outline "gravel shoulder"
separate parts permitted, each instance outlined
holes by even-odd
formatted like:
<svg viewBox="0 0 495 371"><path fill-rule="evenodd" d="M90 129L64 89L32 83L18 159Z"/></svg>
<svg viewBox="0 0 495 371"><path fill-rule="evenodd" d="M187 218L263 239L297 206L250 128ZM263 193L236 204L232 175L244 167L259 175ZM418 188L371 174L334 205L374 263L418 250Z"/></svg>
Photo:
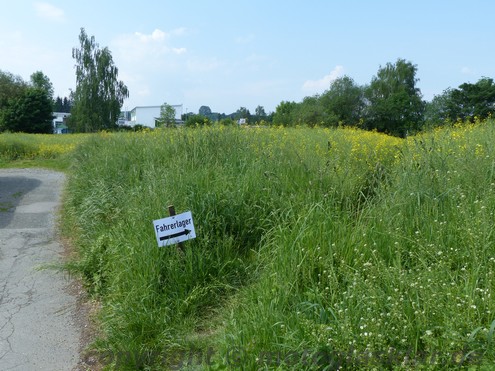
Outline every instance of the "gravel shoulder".
<svg viewBox="0 0 495 371"><path fill-rule="evenodd" d="M65 178L63 173L39 169L0 169L0 370L85 370L89 366L82 360L81 353L92 338L92 327L89 319L91 307L85 296L84 290L79 282L53 266L62 263L70 252L69 246L62 243L57 228L57 214L61 199Z"/></svg>

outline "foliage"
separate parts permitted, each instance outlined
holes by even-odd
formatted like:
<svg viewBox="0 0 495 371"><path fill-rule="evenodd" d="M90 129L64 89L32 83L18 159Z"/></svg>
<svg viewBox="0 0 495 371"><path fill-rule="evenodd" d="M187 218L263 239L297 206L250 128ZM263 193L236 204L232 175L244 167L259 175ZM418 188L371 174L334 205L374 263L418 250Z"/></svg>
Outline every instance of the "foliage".
<svg viewBox="0 0 495 371"><path fill-rule="evenodd" d="M351 126L356 126L372 130L376 130L397 136L404 136L419 131L423 125L424 103L421 98L420 90L416 86L416 67L409 62L400 59L394 64L389 63L384 67L380 69L368 87L358 86L348 75L336 79L322 95L318 95L306 97L299 103L282 101L277 108L273 120L275 125L292 126L304 124L311 126L335 127L340 125Z"/></svg>
<svg viewBox="0 0 495 371"><path fill-rule="evenodd" d="M28 84L19 76L14 75L9 72L5 72L0 70L0 110L7 106L9 99L17 97L23 94L28 87Z"/></svg>
<svg viewBox="0 0 495 371"><path fill-rule="evenodd" d="M325 126L331 126L327 125L328 119L325 112L325 109L321 103L318 96L313 97L305 97L301 103L296 106L292 114L296 124L300 125L305 124L311 127L318 125ZM336 118L333 115L332 118Z"/></svg>
<svg viewBox="0 0 495 371"><path fill-rule="evenodd" d="M363 118L365 105L363 88L359 86L348 76L342 76L333 81L330 87L320 98L321 104L324 108L326 115L325 126L347 125L348 126L355 125Z"/></svg>
<svg viewBox="0 0 495 371"><path fill-rule="evenodd" d="M476 84L466 83L461 84L458 89L452 90L451 96L454 104L461 109L456 118L460 118L461 120L472 119L475 117L482 119L489 117L494 110L495 106L495 85L493 79L484 77L479 80ZM451 114L451 119L453 119Z"/></svg>
<svg viewBox="0 0 495 371"><path fill-rule="evenodd" d="M491 116L495 108L495 86L493 79L484 77L474 84L468 83L463 83L456 89L447 89L440 95L435 96L431 102L427 104L426 117L427 123L431 126L443 125L448 121L452 122L468 120L474 121L476 117L483 120Z"/></svg>
<svg viewBox="0 0 495 371"><path fill-rule="evenodd" d="M54 103L54 112L60 112L69 113L71 112L72 102L70 98L64 97L63 99L59 96L57 96Z"/></svg>
<svg viewBox="0 0 495 371"><path fill-rule="evenodd" d="M323 94L305 97L298 103L281 101L273 115L274 125L292 126L301 125L330 127L341 126L354 126L370 130L375 130L397 136L413 135L423 129L443 125L447 122L463 121L467 119L473 121L476 117L482 120L490 117L495 107L495 86L493 79L484 77L475 84L467 83L461 84L458 89L447 89L440 95L435 96L431 102L423 102L420 90L416 85L418 81L416 77L417 65L399 58L395 64L387 63L384 67L380 67L368 86L359 86L348 76L337 78ZM257 114L254 121L260 121ZM270 121L270 117L265 117Z"/></svg>
<svg viewBox="0 0 495 371"><path fill-rule="evenodd" d="M207 126L212 124L212 122L206 117L201 115L197 115L192 114L188 115L186 120L185 122L185 126L188 127Z"/></svg>
<svg viewBox="0 0 495 371"><path fill-rule="evenodd" d="M54 90L53 85L48 77L41 71L36 71L38 72L33 73L30 77L31 86L37 89L45 91L47 96L50 100L51 101L53 101Z"/></svg>
<svg viewBox="0 0 495 371"><path fill-rule="evenodd" d="M457 116L452 109L453 108L451 102L452 89L447 89L441 94L435 95L431 101L426 103L425 110L425 124L427 128L431 129L431 128L445 124L446 120L450 120L451 113L453 116Z"/></svg>
<svg viewBox="0 0 495 371"><path fill-rule="evenodd" d="M207 117L212 114L211 108L208 106L201 106L199 109L198 114L203 116Z"/></svg>
<svg viewBox="0 0 495 371"><path fill-rule="evenodd" d="M348 76L344 76L335 80L330 86L330 88L321 95L309 96L304 98L301 103L286 102L282 102L275 113L274 120L276 124L286 126L303 125L329 127L336 127L340 125L353 126L357 125L363 119L365 103L363 93L363 88L355 84L353 80Z"/></svg>
<svg viewBox="0 0 495 371"><path fill-rule="evenodd" d="M261 120L265 119L267 115L263 106L259 105L258 105L255 110L255 113L257 120Z"/></svg>
<svg viewBox="0 0 495 371"><path fill-rule="evenodd" d="M399 58L395 64L387 63L385 67L380 68L365 91L365 96L369 103L367 109L365 122L368 129L375 129L379 131L389 133L393 135L404 136L408 133L412 133L416 132L422 128L424 107L419 88L415 87L418 80L416 76L417 67L411 63Z"/></svg>
<svg viewBox="0 0 495 371"><path fill-rule="evenodd" d="M174 127L176 123L175 120L175 111L174 107L166 103L165 103L161 106L160 111L160 116L158 120L158 127Z"/></svg>
<svg viewBox="0 0 495 371"><path fill-rule="evenodd" d="M273 118L273 124L278 125L286 126L290 126L294 125L294 113L296 109L297 105L295 102L286 101L282 101L276 108Z"/></svg>
<svg viewBox="0 0 495 371"><path fill-rule="evenodd" d="M12 105L19 97L23 95L28 88L28 84L22 80L21 76L16 76L11 73L2 71L0 69L0 132L6 130L5 125L5 117L6 113L10 110Z"/></svg>
<svg viewBox="0 0 495 371"><path fill-rule="evenodd" d="M110 50L106 47L101 49L95 40L94 36L88 37L85 31L82 27L79 36L80 48L73 48L72 57L76 60L76 89L73 95L73 105L69 125L72 132L92 132L103 130L115 129L123 102L129 95L128 89L123 82L118 80L118 69L114 64Z"/></svg>
<svg viewBox="0 0 495 371"><path fill-rule="evenodd" d="M237 121L241 119L246 119L248 123L249 122L251 121L251 115L249 110L245 107L241 107L234 113L234 117L233 118Z"/></svg>
<svg viewBox="0 0 495 371"><path fill-rule="evenodd" d="M3 125L4 130L8 130L12 132L39 133L53 133L52 101L48 96L45 90L33 88L28 88L25 93L16 99L12 99L9 106L5 111L3 115L4 124Z"/></svg>
<svg viewBox="0 0 495 371"><path fill-rule="evenodd" d="M52 97L53 93L53 87L48 77L44 75L41 71L36 72L31 75L31 83L29 84L23 81L21 77L5 72L0 71L0 131L8 130L15 132L38 133L53 133L53 128L52 119L53 101Z"/></svg>
<svg viewBox="0 0 495 371"><path fill-rule="evenodd" d="M225 118L219 121L220 126L221 125L228 126L233 126L235 123L233 119L229 117Z"/></svg>

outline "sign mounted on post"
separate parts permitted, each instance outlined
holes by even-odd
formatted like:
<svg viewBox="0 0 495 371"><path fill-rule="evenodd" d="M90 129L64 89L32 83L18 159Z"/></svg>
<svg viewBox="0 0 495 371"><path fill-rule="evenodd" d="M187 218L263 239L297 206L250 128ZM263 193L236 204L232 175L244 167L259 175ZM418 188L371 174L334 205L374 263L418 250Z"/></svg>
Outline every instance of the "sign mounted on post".
<svg viewBox="0 0 495 371"><path fill-rule="evenodd" d="M158 246L161 247L179 243L185 241L195 238L196 236L191 212L189 210L188 212L153 221L155 233L156 235Z"/></svg>

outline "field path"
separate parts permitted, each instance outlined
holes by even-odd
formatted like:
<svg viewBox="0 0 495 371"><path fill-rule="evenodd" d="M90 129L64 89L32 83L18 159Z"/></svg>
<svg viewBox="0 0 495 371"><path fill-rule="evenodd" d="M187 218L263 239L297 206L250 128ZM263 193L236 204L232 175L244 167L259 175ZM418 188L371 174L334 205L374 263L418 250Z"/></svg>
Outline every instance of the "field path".
<svg viewBox="0 0 495 371"><path fill-rule="evenodd" d="M71 283L66 274L46 267L50 264L62 262L64 249L57 239L55 214L59 205L65 177L62 173L38 169L0 169L0 371L43 370L72 370L77 368L79 360L81 325L77 318L77 297L70 293L68 289Z"/></svg>

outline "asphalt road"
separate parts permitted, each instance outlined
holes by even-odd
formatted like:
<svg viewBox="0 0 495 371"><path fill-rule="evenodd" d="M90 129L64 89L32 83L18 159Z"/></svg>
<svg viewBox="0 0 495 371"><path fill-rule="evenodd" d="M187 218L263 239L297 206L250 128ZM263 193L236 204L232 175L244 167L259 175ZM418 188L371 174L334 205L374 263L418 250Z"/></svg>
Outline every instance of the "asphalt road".
<svg viewBox="0 0 495 371"><path fill-rule="evenodd" d="M0 169L0 371L55 370L72 370L76 368L79 360L80 329L74 319L74 312L76 308L76 298L68 292L69 279L65 273L46 267L62 260L63 248L57 239L56 222L56 212L60 201L64 180L64 174L40 169Z"/></svg>

